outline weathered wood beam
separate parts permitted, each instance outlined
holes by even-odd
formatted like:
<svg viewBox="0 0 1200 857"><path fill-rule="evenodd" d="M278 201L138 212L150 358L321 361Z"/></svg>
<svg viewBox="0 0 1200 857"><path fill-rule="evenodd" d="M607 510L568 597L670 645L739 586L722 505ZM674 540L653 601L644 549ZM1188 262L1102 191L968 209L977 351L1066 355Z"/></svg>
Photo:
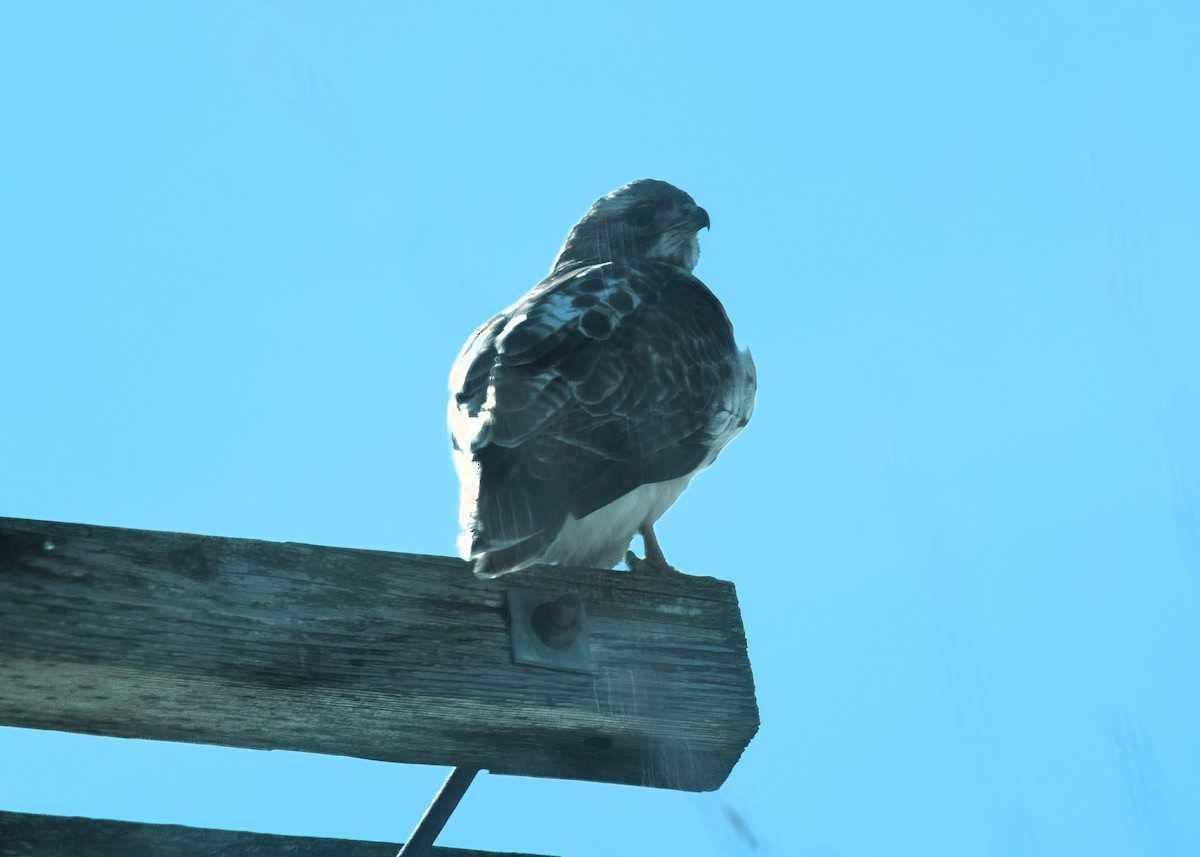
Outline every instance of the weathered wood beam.
<svg viewBox="0 0 1200 857"><path fill-rule="evenodd" d="M393 761L478 768L506 774L600 781L699 791L720 787L758 727L758 713L734 585L708 577L654 576L585 569L533 569L491 581L477 579L456 559L384 552L0 518L0 724L115 736L315 752ZM576 593L586 609L592 672L570 672L513 662L505 590Z"/></svg>
<svg viewBox="0 0 1200 857"><path fill-rule="evenodd" d="M215 857L287 857L292 854L307 857L395 857L399 845L379 842L292 836L72 817L51 816L0 811L0 855L7 857ZM430 857L536 857L528 855L439 847L434 846Z"/></svg>

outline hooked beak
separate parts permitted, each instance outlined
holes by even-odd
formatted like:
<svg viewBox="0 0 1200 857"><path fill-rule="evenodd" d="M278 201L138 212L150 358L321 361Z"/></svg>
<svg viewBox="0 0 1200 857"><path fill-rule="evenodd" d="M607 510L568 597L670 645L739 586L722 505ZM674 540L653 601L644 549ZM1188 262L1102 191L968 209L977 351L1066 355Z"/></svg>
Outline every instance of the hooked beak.
<svg viewBox="0 0 1200 857"><path fill-rule="evenodd" d="M703 228L711 228L711 223L709 215L704 208L697 206L689 216L688 222L697 232Z"/></svg>

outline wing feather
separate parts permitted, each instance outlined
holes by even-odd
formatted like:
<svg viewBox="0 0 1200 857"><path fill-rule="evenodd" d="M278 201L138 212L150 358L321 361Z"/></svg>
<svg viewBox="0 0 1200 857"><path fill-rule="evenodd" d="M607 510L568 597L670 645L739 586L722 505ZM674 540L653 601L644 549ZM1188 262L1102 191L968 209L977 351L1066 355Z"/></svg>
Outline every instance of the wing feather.
<svg viewBox="0 0 1200 857"><path fill-rule="evenodd" d="M452 374L451 428L461 471L475 475L473 486L464 481L463 522L469 536L464 555L493 554L492 561L511 566L537 556L558 532L569 513L579 519L641 485L685 476L701 465L713 447L712 421L727 396L737 357L730 324L719 302L700 281L675 266L653 263L634 269L606 262L556 274L476 332L466 345Z"/></svg>

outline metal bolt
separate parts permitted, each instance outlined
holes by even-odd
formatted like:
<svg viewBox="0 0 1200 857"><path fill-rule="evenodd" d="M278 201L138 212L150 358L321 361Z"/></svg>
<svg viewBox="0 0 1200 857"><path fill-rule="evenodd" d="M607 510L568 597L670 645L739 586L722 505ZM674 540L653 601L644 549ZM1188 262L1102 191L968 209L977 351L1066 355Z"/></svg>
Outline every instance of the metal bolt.
<svg viewBox="0 0 1200 857"><path fill-rule="evenodd" d="M551 601L538 605L531 613L530 624L540 640L547 646L557 649L565 648L573 642L581 629L580 616L582 601L576 593L567 593Z"/></svg>

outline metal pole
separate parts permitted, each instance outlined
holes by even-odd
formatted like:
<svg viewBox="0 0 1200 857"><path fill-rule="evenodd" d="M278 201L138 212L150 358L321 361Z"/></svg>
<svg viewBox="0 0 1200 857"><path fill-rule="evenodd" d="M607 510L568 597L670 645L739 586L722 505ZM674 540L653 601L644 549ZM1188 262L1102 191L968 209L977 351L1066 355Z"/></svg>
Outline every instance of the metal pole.
<svg viewBox="0 0 1200 857"><path fill-rule="evenodd" d="M436 838L440 833L479 770L456 767L451 773L407 841L401 848L396 857L427 857Z"/></svg>

